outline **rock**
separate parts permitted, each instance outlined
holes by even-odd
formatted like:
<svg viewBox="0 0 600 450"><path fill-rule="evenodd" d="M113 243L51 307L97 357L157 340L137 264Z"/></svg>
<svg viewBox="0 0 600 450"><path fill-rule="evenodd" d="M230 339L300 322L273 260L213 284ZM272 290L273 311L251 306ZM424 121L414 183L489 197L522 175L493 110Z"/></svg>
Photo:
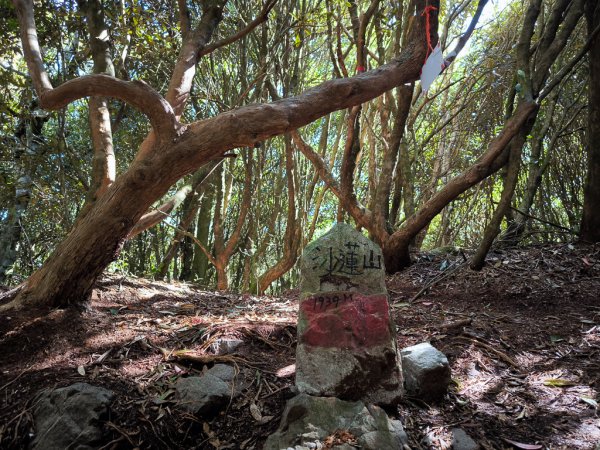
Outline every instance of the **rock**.
<svg viewBox="0 0 600 450"><path fill-rule="evenodd" d="M476 450L480 448L480 446L463 430L459 428L451 429L452 433L452 450Z"/></svg>
<svg viewBox="0 0 600 450"><path fill-rule="evenodd" d="M176 397L181 408L191 413L207 417L214 415L229 403L230 399L241 392L246 385L243 379L232 366L224 364L217 364L200 376L195 376L178 379L175 385Z"/></svg>
<svg viewBox="0 0 600 450"><path fill-rule="evenodd" d="M35 438L29 448L37 450L61 450L68 449L86 450L100 447L103 434L100 423L107 418L110 403L115 395L109 390L84 383L77 383L70 386L53 390L47 390L42 392L35 401L33 411Z"/></svg>
<svg viewBox="0 0 600 450"><path fill-rule="evenodd" d="M236 375L236 370L231 366L224 364L216 364L205 373L214 376L221 379L222 381L229 382L233 381Z"/></svg>
<svg viewBox="0 0 600 450"><path fill-rule="evenodd" d="M408 440L400 421L390 420L382 409L373 405L367 406L361 401L353 402L345 401L331 397L315 397L304 394L300 394L287 402L279 427L275 433L269 436L264 446L264 450L297 449L307 449L322 448L324 439L340 430L349 432L356 440L354 446L351 442L335 445L333 449L340 450L360 448L366 450L401 449Z"/></svg>
<svg viewBox="0 0 600 450"><path fill-rule="evenodd" d="M211 348L215 354L220 355L232 353L238 347L245 341L237 339L217 339L211 346Z"/></svg>
<svg viewBox="0 0 600 450"><path fill-rule="evenodd" d="M406 394L427 401L436 401L441 399L447 392L449 384L451 380L451 373L448 361L445 355L428 343L422 343L417 345L401 349L402 369Z"/></svg>
<svg viewBox="0 0 600 450"><path fill-rule="evenodd" d="M402 380L394 328L390 315L382 253L380 247L368 239L348 224L338 223L327 234L305 247L300 263L302 279L298 323L298 341L296 359L296 384L298 391L317 396L334 396L347 400L362 400L369 403L388 404L396 403L401 397Z"/></svg>
<svg viewBox="0 0 600 450"><path fill-rule="evenodd" d="M179 406L190 413L205 416L213 415L228 403L231 396L231 388L230 384L213 375L207 374L199 377L180 378L175 385Z"/></svg>

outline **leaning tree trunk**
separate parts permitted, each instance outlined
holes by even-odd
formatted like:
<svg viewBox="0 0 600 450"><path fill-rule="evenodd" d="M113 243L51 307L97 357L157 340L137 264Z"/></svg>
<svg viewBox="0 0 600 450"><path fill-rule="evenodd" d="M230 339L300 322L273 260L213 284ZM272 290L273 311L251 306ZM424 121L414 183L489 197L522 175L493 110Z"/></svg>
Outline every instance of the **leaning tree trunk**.
<svg viewBox="0 0 600 450"><path fill-rule="evenodd" d="M485 259L495 239L500 232L500 226L505 215L510 206L518 180L521 163L522 148L525 142L526 134L521 133L509 144L509 157L506 175L500 201L497 206L490 221L485 229L482 241L471 261L470 266L472 270L481 270L485 263Z"/></svg>
<svg viewBox="0 0 600 450"><path fill-rule="evenodd" d="M491 141L486 152L469 168L464 172L451 180L440 190L433 195L426 203L421 206L415 214L406 220L399 230L392 234L383 247L383 252L386 270L391 273L397 272L410 264L409 246L411 242L418 233L429 224L434 217L441 212L446 205L468 189L498 170L505 164L509 154L504 151L513 137L517 135L528 119L538 109L536 104L523 102L517 109L511 119L508 120L500 134Z"/></svg>
<svg viewBox="0 0 600 450"><path fill-rule="evenodd" d="M176 180L173 175L165 177L156 169L148 169L148 161L133 164L130 169L111 186L109 195L103 195L85 217L81 220L40 269L33 274L22 288L12 306L20 307L25 305L54 307L80 304L88 298L94 282L108 264L112 262L118 255L132 226L151 205L156 199L161 197Z"/></svg>

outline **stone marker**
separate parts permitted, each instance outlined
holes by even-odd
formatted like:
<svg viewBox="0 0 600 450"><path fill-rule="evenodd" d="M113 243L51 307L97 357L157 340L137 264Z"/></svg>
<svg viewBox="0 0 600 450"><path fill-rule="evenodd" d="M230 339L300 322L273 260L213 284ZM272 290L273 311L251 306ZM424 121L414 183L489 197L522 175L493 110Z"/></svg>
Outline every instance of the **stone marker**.
<svg viewBox="0 0 600 450"><path fill-rule="evenodd" d="M346 400L362 400L367 403L392 404L401 398L402 380L394 328L390 316L382 252L378 246L348 224L338 223L328 232L305 248L300 263L302 280L298 321L298 341L296 359L296 385L299 392L317 396L333 396Z"/></svg>
<svg viewBox="0 0 600 450"><path fill-rule="evenodd" d="M451 370L446 356L429 343L425 342L401 350L402 366L403 375L406 394L413 397L419 398L425 401L437 401L442 399L447 392L449 384L451 380Z"/></svg>

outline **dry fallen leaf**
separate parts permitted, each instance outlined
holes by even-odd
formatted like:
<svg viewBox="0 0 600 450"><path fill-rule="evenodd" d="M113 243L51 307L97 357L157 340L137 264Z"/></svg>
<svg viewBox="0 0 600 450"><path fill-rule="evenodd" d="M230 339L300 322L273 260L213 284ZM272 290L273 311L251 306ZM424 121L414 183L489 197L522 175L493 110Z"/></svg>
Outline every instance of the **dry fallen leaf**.
<svg viewBox="0 0 600 450"><path fill-rule="evenodd" d="M250 412L252 416L256 421L261 422L262 418L262 414L260 410L256 404L255 403L251 403L250 406Z"/></svg>
<svg viewBox="0 0 600 450"><path fill-rule="evenodd" d="M538 444L528 444L522 443L508 439L504 438L502 438L504 441L510 444L519 449L526 450L539 450L543 448L543 446Z"/></svg>
<svg viewBox="0 0 600 450"><path fill-rule="evenodd" d="M599 405L597 401L595 399L587 397L581 396L580 399L581 400L596 409L598 409Z"/></svg>

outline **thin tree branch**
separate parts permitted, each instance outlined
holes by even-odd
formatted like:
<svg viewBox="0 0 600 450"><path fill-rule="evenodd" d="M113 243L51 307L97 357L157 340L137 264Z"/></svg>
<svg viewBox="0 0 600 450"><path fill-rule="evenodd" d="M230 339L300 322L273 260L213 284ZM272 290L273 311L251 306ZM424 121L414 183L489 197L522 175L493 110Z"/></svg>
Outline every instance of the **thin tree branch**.
<svg viewBox="0 0 600 450"><path fill-rule="evenodd" d="M167 222L163 222L169 227L172 228L182 235L188 237L200 248L207 258L212 265L216 265L216 260L206 247L203 245L201 241L197 239L193 233L189 232Z"/></svg>
<svg viewBox="0 0 600 450"><path fill-rule="evenodd" d="M575 231L566 227L553 223L532 215L528 213L526 213L510 205L510 209L518 213L519 214L531 219L538 221L545 224L556 228L561 229L570 233L576 235L579 233ZM493 202L491 203L497 204L498 202L491 201Z"/></svg>
<svg viewBox="0 0 600 450"><path fill-rule="evenodd" d="M186 38L191 29L191 23L189 10L187 6L186 0L177 0L179 16L179 19L182 35L184 39Z"/></svg>
<svg viewBox="0 0 600 450"><path fill-rule="evenodd" d="M456 58L458 54L464 47L474 31L484 8L488 1L489 0L479 0L477 8L475 13L465 33L461 36L453 50L446 56L446 66L453 62Z"/></svg>
<svg viewBox="0 0 600 450"><path fill-rule="evenodd" d="M593 30L593 31L585 44L576 55L561 68L557 74L548 81L539 96L538 101L539 102L549 94L573 69L582 58L586 55L594 40L596 39L600 32L600 25Z"/></svg>
<svg viewBox="0 0 600 450"><path fill-rule="evenodd" d="M345 208L359 224L369 230L372 219L372 215L370 211L362 205L352 193L348 194L343 192L340 184L333 176L327 164L319 154L312 149L302 138L297 131L292 131L291 135L294 142L302 154L311 161L320 177L326 185L336 196Z"/></svg>
<svg viewBox="0 0 600 450"><path fill-rule="evenodd" d="M249 23L243 28L236 33L228 37L221 40L205 46L198 52L198 57L201 57L211 53L217 49L230 44L242 38L248 34L261 24L267 20L269 13L276 4L278 0L267 0L263 8L254 20Z"/></svg>

